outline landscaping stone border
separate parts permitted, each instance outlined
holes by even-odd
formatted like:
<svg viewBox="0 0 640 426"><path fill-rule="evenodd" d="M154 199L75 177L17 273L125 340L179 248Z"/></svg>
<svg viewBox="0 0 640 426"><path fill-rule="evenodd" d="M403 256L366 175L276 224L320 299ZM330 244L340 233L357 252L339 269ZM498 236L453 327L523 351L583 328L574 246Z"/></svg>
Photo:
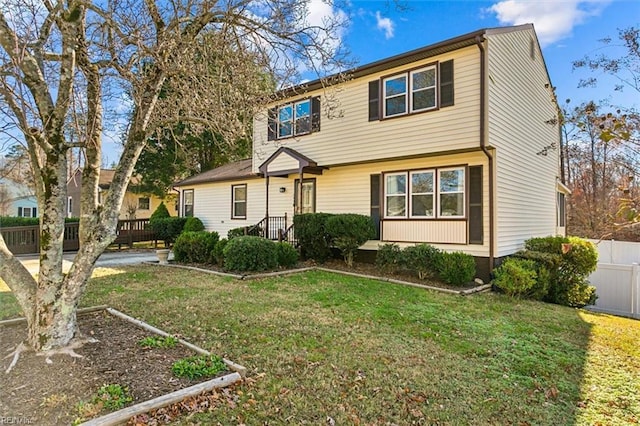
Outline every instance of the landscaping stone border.
<svg viewBox="0 0 640 426"><path fill-rule="evenodd" d="M141 414L166 406L217 388L227 387L243 379L246 375L247 369L243 366L223 358L224 362L232 373L204 382L146 401L122 409L80 424L86 426L109 426L122 424L132 417ZM78 309L78 315L104 310L110 314L155 334L166 337L171 335L140 320L127 315L117 310L103 305ZM182 339L178 339L179 343L201 355L211 355L211 353ZM0 321L0 326L18 324L26 321L25 317Z"/></svg>
<svg viewBox="0 0 640 426"><path fill-rule="evenodd" d="M419 288L436 291L444 293L461 295L465 296L487 291L492 288L492 284L486 284L463 290L457 290L432 286L406 281L345 271L316 266L274 272L255 274L243 274L245 275L226 273L208 269L170 263L168 264L160 264L157 262L145 262L146 264L183 269L187 269L240 280L247 280L282 276L309 271L316 270L333 273L386 282Z"/></svg>

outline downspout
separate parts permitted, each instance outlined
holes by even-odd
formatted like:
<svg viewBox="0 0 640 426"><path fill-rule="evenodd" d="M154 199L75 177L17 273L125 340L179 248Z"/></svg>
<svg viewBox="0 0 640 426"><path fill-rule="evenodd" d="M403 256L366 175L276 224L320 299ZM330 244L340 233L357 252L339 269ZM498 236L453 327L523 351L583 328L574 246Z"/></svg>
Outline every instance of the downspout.
<svg viewBox="0 0 640 426"><path fill-rule="evenodd" d="M486 40L480 35L476 37L476 43L480 52L480 143L480 148L488 159L489 175L489 266L489 274L493 270L495 261L494 240L495 233L494 228L494 158L486 145L486 129L487 115L485 101L486 103L486 52L483 43Z"/></svg>

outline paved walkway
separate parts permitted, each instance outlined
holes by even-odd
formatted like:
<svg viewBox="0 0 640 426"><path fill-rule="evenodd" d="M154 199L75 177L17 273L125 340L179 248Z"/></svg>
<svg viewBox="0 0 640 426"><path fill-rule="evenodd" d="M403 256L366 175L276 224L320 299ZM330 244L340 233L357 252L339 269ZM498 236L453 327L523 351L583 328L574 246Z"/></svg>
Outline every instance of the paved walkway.
<svg viewBox="0 0 640 426"><path fill-rule="evenodd" d="M137 250L106 251L100 256L96 263L96 267L105 267L123 265L139 264L139 263L158 260L154 250ZM37 255L22 255L16 257L24 264L31 273L37 273L39 268L39 259ZM64 252L63 270L67 272L71 266L72 261L77 252ZM172 259L172 252L169 259Z"/></svg>

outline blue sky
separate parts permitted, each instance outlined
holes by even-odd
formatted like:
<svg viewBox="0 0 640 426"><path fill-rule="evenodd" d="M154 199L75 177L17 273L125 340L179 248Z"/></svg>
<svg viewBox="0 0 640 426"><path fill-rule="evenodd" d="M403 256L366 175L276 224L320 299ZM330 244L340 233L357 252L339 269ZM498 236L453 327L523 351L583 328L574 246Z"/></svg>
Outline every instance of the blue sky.
<svg viewBox="0 0 640 426"><path fill-rule="evenodd" d="M574 105L591 100L599 101L606 100L615 105L640 108L640 95L629 88L621 93L613 90L616 81L604 77L596 89L577 88L579 78L594 75L585 70L572 71L572 61L601 52L616 52L612 49L602 50L599 40L606 37L616 38L618 30L634 25L640 25L640 0L546 0L470 1L465 0L445 1L409 0L403 3L409 10L398 10L392 1L367 1L351 0L350 25L343 36L343 41L361 65L484 28L533 23L539 38L549 73L561 104L569 97Z"/></svg>

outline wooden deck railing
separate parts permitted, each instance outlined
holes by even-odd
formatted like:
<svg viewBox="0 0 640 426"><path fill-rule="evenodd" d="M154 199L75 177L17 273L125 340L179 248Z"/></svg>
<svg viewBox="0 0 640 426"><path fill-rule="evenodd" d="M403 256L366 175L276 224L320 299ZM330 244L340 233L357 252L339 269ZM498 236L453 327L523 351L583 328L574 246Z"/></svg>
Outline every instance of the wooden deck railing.
<svg viewBox="0 0 640 426"><path fill-rule="evenodd" d="M27 226L0 228L0 231L10 251L14 254L35 254L39 252L40 240L40 230L38 225L33 226ZM117 232L117 236L113 244L132 246L134 242L151 241L156 241L157 239L152 231L148 229L148 225L149 219L135 219L133 220L122 220L118 222ZM79 249L79 223L75 222L65 223L63 247L63 251L74 251Z"/></svg>

